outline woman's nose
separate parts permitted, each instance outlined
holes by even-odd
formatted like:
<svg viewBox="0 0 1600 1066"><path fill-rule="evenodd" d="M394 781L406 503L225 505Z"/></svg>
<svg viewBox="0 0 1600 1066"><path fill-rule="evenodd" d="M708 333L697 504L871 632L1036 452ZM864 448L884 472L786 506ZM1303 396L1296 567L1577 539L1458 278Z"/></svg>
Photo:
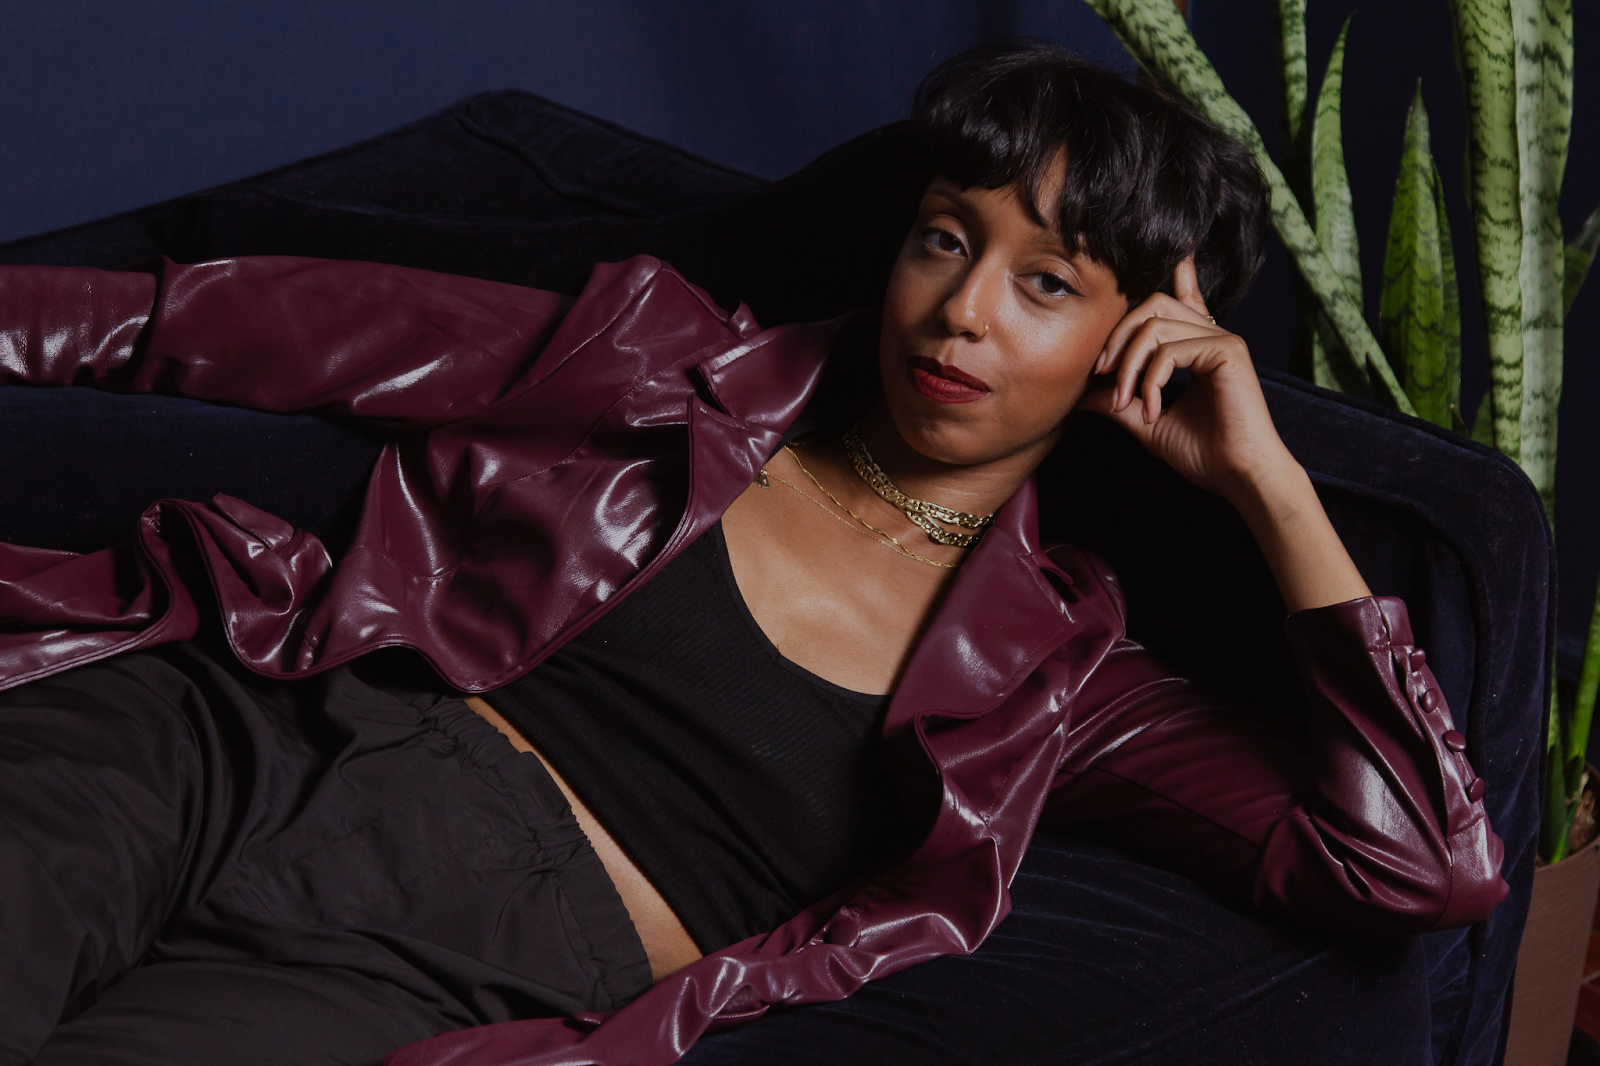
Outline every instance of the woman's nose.
<svg viewBox="0 0 1600 1066"><path fill-rule="evenodd" d="M979 260L965 272L956 288L948 297L940 311L943 324L950 334L980 340L986 336L993 313L993 296L999 288L994 270Z"/></svg>

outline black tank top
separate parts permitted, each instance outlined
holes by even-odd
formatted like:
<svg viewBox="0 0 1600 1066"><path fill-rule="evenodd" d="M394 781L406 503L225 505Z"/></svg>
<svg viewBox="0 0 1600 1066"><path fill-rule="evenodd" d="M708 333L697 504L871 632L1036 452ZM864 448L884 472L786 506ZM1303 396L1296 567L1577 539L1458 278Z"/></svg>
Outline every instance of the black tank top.
<svg viewBox="0 0 1600 1066"><path fill-rule="evenodd" d="M664 897L702 951L709 952L771 928L914 844L918 830L889 778L879 737L889 697L858 693L837 686L785 659L758 626L738 591L719 523L614 609L527 675L484 698L547 757Z"/></svg>

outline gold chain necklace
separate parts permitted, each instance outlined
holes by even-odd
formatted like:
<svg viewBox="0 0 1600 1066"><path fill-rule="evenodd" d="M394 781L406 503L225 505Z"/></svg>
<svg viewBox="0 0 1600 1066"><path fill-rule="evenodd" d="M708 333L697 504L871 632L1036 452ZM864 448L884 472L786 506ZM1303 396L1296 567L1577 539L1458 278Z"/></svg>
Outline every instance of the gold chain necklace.
<svg viewBox="0 0 1600 1066"><path fill-rule="evenodd" d="M954 569L960 565L933 560L913 552L892 535L868 523L839 500L810 472L793 449L786 444L784 448L807 477L824 495L865 529L861 529L847 521L799 487L764 468L760 472L758 480L764 487L768 480L775 480L789 487L820 508L831 517L857 532L910 559L936 567Z"/></svg>
<svg viewBox="0 0 1600 1066"><path fill-rule="evenodd" d="M969 547L976 543L995 515L972 515L911 497L898 488L873 459L860 438L858 425L845 432L843 444L857 474L876 494L903 512L907 518L922 529L934 542L948 546ZM956 525L977 531L969 534L947 531L938 522Z"/></svg>

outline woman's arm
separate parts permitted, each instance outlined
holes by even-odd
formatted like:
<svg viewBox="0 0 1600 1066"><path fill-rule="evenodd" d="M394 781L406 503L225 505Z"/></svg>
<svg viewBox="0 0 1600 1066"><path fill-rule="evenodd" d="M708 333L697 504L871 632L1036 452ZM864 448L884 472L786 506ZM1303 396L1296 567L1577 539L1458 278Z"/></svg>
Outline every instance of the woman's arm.
<svg viewBox="0 0 1600 1066"><path fill-rule="evenodd" d="M1212 322L1201 297L1192 259L1185 260L1174 273L1174 298L1158 293L1130 312L1109 336L1095 372L1115 375L1115 384L1087 394L1080 406L1110 416L1188 480L1227 498L1243 517L1266 557L1290 612L1369 596L1369 590L1326 515L1307 475L1283 444L1274 427L1244 342ZM1178 369L1191 370L1193 377L1181 400L1163 413L1160 390Z"/></svg>
<svg viewBox="0 0 1600 1066"><path fill-rule="evenodd" d="M1509 891L1499 872L1504 850L1483 814L1482 789L1421 649L1416 648L1402 601L1369 597L1296 612L1285 627L1308 694L1306 746L1257 716L1217 701L1131 640L1121 639L1092 670L1076 697L1066 751L1040 824L1045 829L1090 833L1141 852L1267 909L1325 926L1363 933L1408 933L1469 924L1484 919ZM1122 601L1110 571L1096 559L1090 569L1120 610Z"/></svg>
<svg viewBox="0 0 1600 1066"><path fill-rule="evenodd" d="M1267 559L1289 612L1294 612L1353 600L1372 595L1332 525L1306 473L1285 449L1282 462L1264 471L1230 498L1247 524Z"/></svg>
<svg viewBox="0 0 1600 1066"><path fill-rule="evenodd" d="M260 256L180 266L164 259L150 272L107 272L88 268L0 267L0 383L87 385L120 392L159 392L277 412L308 411L359 419L396 429L424 428L470 416L499 399L524 375L560 323L571 301L563 296L517 286L380 264Z"/></svg>
<svg viewBox="0 0 1600 1066"><path fill-rule="evenodd" d="M1116 383L1087 395L1082 406L1112 417L1191 482L1227 497L1246 521L1270 565L1289 611L1287 630L1310 700L1310 749L1303 749L1252 716L1216 703L1130 640L1115 647L1084 689L1072 747L1050 801L1045 824L1099 828L1253 898L1258 904L1330 925L1367 932L1414 931L1481 920L1508 891L1498 873L1503 849L1483 816L1482 791L1422 651L1415 647L1403 602L1373 597L1331 524L1306 474L1277 436L1244 342L1210 321L1189 259L1174 274L1174 297L1157 294L1129 313L1112 333L1095 368ZM1194 372L1188 389L1163 413L1160 389L1179 368ZM1098 575L1120 607L1114 577Z"/></svg>

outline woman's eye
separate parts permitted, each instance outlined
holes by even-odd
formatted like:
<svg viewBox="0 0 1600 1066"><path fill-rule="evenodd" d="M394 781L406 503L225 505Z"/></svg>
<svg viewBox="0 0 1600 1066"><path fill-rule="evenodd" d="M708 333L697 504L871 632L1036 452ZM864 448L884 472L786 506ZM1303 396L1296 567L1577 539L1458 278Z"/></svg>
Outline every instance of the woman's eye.
<svg viewBox="0 0 1600 1066"><path fill-rule="evenodd" d="M1035 275L1037 287L1045 294L1050 296L1073 295L1081 295L1066 279L1058 275L1044 270Z"/></svg>
<svg viewBox="0 0 1600 1066"><path fill-rule="evenodd" d="M949 231L936 226L931 226L923 230L923 240L926 246L937 251L953 254L958 254L964 250L961 240Z"/></svg>

